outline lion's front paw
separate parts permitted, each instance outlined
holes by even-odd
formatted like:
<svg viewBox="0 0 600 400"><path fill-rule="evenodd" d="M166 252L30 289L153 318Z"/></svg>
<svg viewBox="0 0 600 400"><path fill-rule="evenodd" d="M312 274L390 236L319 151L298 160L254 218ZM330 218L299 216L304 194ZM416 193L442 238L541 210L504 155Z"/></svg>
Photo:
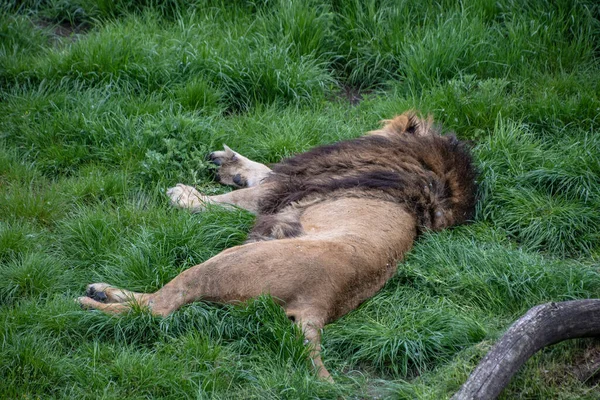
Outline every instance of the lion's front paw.
<svg viewBox="0 0 600 400"><path fill-rule="evenodd" d="M214 164L218 166L216 177L220 183L237 187L244 187L248 186L247 180L244 176L244 165L245 157L241 156L233 151L228 146L224 145L224 151L214 151L208 155L208 159Z"/></svg>
<svg viewBox="0 0 600 400"><path fill-rule="evenodd" d="M231 150L227 145L223 145L224 150L211 152L208 156L208 158L211 162L220 167L224 165L238 162L239 160L238 154Z"/></svg>
<svg viewBox="0 0 600 400"><path fill-rule="evenodd" d="M268 167L260 163L255 162L231 150L228 146L224 145L224 151L214 151L208 155L208 159L218 167L216 174L218 181L223 184L241 188L250 187L258 185L271 171Z"/></svg>
<svg viewBox="0 0 600 400"><path fill-rule="evenodd" d="M193 187L179 183L174 187L168 189L166 193L169 198L172 205L181 208L188 208L196 210L202 209L208 202L208 198L200 193Z"/></svg>

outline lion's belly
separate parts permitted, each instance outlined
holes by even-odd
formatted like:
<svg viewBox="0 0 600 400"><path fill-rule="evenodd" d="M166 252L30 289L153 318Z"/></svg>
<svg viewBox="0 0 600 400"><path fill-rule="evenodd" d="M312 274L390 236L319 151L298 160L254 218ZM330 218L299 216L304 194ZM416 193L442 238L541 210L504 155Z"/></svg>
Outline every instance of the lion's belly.
<svg viewBox="0 0 600 400"><path fill-rule="evenodd" d="M397 263L411 247L416 236L416 226L415 219L399 205L394 203L369 199L345 198L317 204L306 209L301 218L301 222L305 235L297 239L311 241L335 242L353 249L346 255L344 264L330 263L338 269L327 271L335 285L332 295L332 308L330 312L330 320L335 320L358 306L362 302L375 294L395 273Z"/></svg>
<svg viewBox="0 0 600 400"><path fill-rule="evenodd" d="M328 239L339 238L355 240L362 244L361 246L369 246L385 254L397 252L402 254L410 248L416 235L416 222L413 216L406 211L398 204L379 200L354 198L335 199L316 204L305 209L301 217L300 222L308 239L313 240L319 238Z"/></svg>

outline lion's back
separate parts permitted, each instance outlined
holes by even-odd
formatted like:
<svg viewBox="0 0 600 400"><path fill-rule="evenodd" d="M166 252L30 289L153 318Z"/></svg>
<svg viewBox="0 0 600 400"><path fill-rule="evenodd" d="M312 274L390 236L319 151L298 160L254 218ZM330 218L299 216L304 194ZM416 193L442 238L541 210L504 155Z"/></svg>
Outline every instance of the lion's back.
<svg viewBox="0 0 600 400"><path fill-rule="evenodd" d="M273 173L267 180L271 189L261 198L259 214L271 215L279 213L288 207L309 200L313 202L335 197L355 197L372 198L400 203L416 216L420 229L438 229L466 221L473 216L476 198L476 172L471 155L465 145L452 136L442 136L433 134L426 136L405 135L392 138L377 136L367 136L320 147L284 160L273 167Z"/></svg>

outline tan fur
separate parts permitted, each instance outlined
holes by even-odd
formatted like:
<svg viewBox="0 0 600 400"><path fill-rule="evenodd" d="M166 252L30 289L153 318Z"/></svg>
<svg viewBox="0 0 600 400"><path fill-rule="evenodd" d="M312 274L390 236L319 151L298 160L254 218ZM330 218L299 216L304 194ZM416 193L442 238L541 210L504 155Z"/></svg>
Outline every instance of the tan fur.
<svg viewBox="0 0 600 400"><path fill-rule="evenodd" d="M87 296L78 299L83 306L96 308L108 313L127 312L133 302L146 307L155 315L166 316L186 304L201 300L226 303L243 301L267 293L281 304L289 318L299 325L312 346L311 359L321 378L332 380L320 357L320 334L324 325L341 317L375 294L396 271L397 263L411 247L418 233L420 216L390 193L360 188L334 188L328 193L310 192L297 201L283 204L280 209L268 214L262 201L281 188L277 180L269 177L273 172L265 166L257 167L254 162L245 163L241 171L249 177L250 187L217 196L204 196L192 187L179 184L167 192L174 206L199 211L208 203L226 204L244 208L258 214L256 225L248 243L224 251L212 258L183 272L157 292L148 294L130 292L102 283L88 285ZM369 133L376 135L428 135L432 122L417 119L414 113L409 112L388 121L382 129ZM454 208L446 205L440 215L432 216L434 229L449 225ZM403 158L398 161L406 174L423 173ZM213 153L223 169L231 155L224 152ZM229 176L240 172L229 169L218 173ZM427 188L419 186L420 194L427 200ZM440 169L441 179L446 179L443 166L431 166ZM369 174L372 168L367 164L362 170ZM464 201L459 198L447 201ZM314 182L322 182L318 176Z"/></svg>
<svg viewBox="0 0 600 400"><path fill-rule="evenodd" d="M171 204L176 207L188 209L193 212L198 212L203 211L208 204L218 204L227 207L236 206L247 210L254 213L258 212L258 201L262 193L267 186L255 186L248 188L234 191L220 195L210 196L203 195L192 186L181 184L177 184L176 186L168 189L166 194L169 196Z"/></svg>
<svg viewBox="0 0 600 400"><path fill-rule="evenodd" d="M224 150L211 153L209 157L215 164L219 165L218 179L220 183L236 187L251 187L259 185L270 173L271 169L260 163L251 160L230 149L228 146L224 145Z"/></svg>
<svg viewBox="0 0 600 400"><path fill-rule="evenodd" d="M430 132L433 124L433 119L430 115L426 120L419 119L414 111L411 110L406 112L391 119L381 121L383 127L377 130L368 132L369 135L373 135L390 136L407 133L412 128L414 128L414 134L418 136L425 136Z"/></svg>

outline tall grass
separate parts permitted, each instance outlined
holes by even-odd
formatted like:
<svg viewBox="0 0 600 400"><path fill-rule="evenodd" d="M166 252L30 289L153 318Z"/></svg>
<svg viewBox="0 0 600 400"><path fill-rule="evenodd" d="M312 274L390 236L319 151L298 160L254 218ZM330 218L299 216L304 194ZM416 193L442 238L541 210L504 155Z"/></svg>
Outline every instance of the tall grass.
<svg viewBox="0 0 600 400"><path fill-rule="evenodd" d="M538 303L599 296L600 210L600 71L598 55L600 7L591 1L352 1L178 1L31 0L0 5L0 377L1 398L374 398L449 398L502 331L524 311ZM251 158L268 164L318 145L358 136L378 126L379 121L407 109L418 109L470 142L480 171L480 196L475 223L450 231L422 236L384 289L354 312L323 330L324 361L336 380L335 386L318 380L308 364L302 336L270 298L262 297L243 305L192 304L161 320L140 309L120 318L80 310L73 301L91 281L104 281L142 291L154 291L185 269L243 241L254 220L250 213L214 208L195 216L169 207L163 190L178 182L193 184L210 195L228 190L215 184L205 154L226 144ZM504 398L595 398L596 385L580 382L566 365L579 362L598 343L578 342L549 349L528 363L507 391ZM361 103L352 106L344 93L356 93Z"/></svg>
<svg viewBox="0 0 600 400"><path fill-rule="evenodd" d="M481 205L481 217L487 219L504 228L518 239L523 246L538 250L545 250L562 256L567 255L590 254L598 244L599 234L596 228L600 223L600 217L596 211L600 195L600 166L596 151L600 149L597 135L577 131L570 137L557 140L539 139L527 128L514 123L505 123L500 121L492 136L480 149L479 155L484 165L482 173L483 189L486 199ZM505 172L499 175L496 171Z"/></svg>

